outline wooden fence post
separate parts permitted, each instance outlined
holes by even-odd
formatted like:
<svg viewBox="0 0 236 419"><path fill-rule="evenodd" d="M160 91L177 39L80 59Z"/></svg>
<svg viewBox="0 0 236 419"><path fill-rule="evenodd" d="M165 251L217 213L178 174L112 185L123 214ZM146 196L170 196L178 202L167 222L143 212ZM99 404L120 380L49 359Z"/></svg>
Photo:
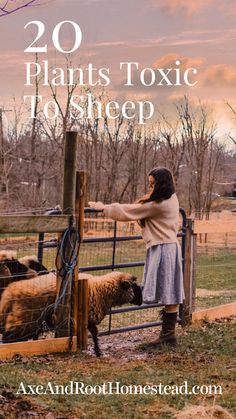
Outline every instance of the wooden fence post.
<svg viewBox="0 0 236 419"><path fill-rule="evenodd" d="M196 259L196 252L197 246L196 235L193 230L194 224L193 220L187 217L186 232L186 242L185 259L184 280L184 284L185 298L183 306L183 316L182 323L185 324L189 323L191 320L192 313L195 307L195 302L196 286L195 275L196 271L195 267Z"/></svg>
<svg viewBox="0 0 236 419"><path fill-rule="evenodd" d="M192 251L191 262L192 260L191 267L191 271L192 291L192 296L191 300L192 304L191 309L191 315L192 317L192 313L195 311L196 307L196 289L197 285L196 282L197 262L197 234L192 231L191 240L191 247Z"/></svg>
<svg viewBox="0 0 236 419"><path fill-rule="evenodd" d="M79 349L82 350L87 349L88 339L88 280L84 278L80 279L78 278L79 264L79 256L78 258L77 265L75 270L74 283L74 333L77 337L77 344ZM86 184L87 178L85 172L81 171L76 173L76 193L75 206L76 228L78 229L80 237L81 242L83 238L84 228L84 208L86 192Z"/></svg>
<svg viewBox="0 0 236 419"><path fill-rule="evenodd" d="M67 131L65 141L64 173L63 190L63 213L73 216L75 208L76 167L77 136L77 132L68 132ZM54 315L56 330L55 337L64 337L70 335L71 305L71 289L67 289L67 292L63 294L63 290L61 290L61 285L62 279L58 274L57 279L57 297L60 290L63 297L55 310ZM65 250L65 256L70 255L71 249L67 241L67 247ZM59 255L58 262L59 268L63 265ZM66 282L63 286L67 286Z"/></svg>
<svg viewBox="0 0 236 419"><path fill-rule="evenodd" d="M66 135L65 147L64 168L63 194L63 213L66 214L73 215L75 208L75 201L76 179L76 165L77 143L77 132L67 132Z"/></svg>

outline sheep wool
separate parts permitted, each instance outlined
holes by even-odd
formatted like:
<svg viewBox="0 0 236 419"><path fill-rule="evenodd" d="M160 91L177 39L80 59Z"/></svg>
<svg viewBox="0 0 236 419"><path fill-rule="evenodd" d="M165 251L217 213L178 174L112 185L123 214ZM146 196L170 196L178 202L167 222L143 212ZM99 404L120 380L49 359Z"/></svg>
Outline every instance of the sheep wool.
<svg viewBox="0 0 236 419"><path fill-rule="evenodd" d="M45 307L54 303L56 294L56 277L54 273L49 274L44 276L45 281L42 281L42 277L37 276L31 279L23 280L11 283L4 291L0 302L0 331L3 335L3 341L13 341L24 340L37 337L41 330L43 319L42 314Z"/></svg>
<svg viewBox="0 0 236 419"><path fill-rule="evenodd" d="M38 276L29 280L24 280L12 283L4 290L0 303L0 331L3 335L3 342L24 340L32 338L37 339L42 330L44 321L45 323L47 309L55 303L56 295L56 276L53 272L40 277ZM131 302L134 298L134 294L132 286L136 278L130 274L122 272L112 272L102 276L94 276L83 273L79 275L79 278L88 278L89 308L89 317L88 328L93 337L95 345L95 352L99 357L100 353L98 346L96 325L98 325L109 312L112 306L120 305Z"/></svg>
<svg viewBox="0 0 236 419"><path fill-rule="evenodd" d="M0 298L5 288L7 287L11 280L11 273L8 267L2 263L0 261Z"/></svg>
<svg viewBox="0 0 236 419"><path fill-rule="evenodd" d="M37 276L36 270L25 264L19 260L17 258L16 252L12 251L2 250L4 251L0 251L0 297L6 287L10 284L15 281L19 281L25 279L29 279Z"/></svg>
<svg viewBox="0 0 236 419"><path fill-rule="evenodd" d="M31 270L30 269L37 272L38 275L43 275L49 273L48 269L41 263L38 260L37 256L36 255L32 255L28 256L28 255L19 259L19 262L24 265L28 267L28 270Z"/></svg>
<svg viewBox="0 0 236 419"><path fill-rule="evenodd" d="M16 259L17 255L18 254L14 251L8 250L1 250L0 253L0 261L4 261L6 259L10 259L8 260L15 259Z"/></svg>
<svg viewBox="0 0 236 419"><path fill-rule="evenodd" d="M121 272L114 272L114 271L110 273L103 276L95 276L84 274L80 274L79 278L88 278L89 308L89 320L93 322L98 325L109 312L112 306L116 306L124 304L130 302L133 297L133 291L130 285L130 281L133 281L133 277L129 274ZM127 287L124 285L127 284Z"/></svg>

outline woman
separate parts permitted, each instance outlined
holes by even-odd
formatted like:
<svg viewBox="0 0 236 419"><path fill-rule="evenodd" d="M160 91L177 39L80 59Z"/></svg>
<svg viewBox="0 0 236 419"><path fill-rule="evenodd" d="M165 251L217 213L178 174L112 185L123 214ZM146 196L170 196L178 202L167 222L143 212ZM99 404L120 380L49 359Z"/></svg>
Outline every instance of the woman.
<svg viewBox="0 0 236 419"><path fill-rule="evenodd" d="M181 249L177 238L179 215L179 205L171 172L165 168L154 168L149 174L149 182L150 192L133 204L124 204L114 203L109 205L105 205L100 202L90 202L89 204L92 208L103 211L106 217L118 221L138 221L142 229L142 235L147 249L143 280L142 284L143 290L143 301L148 304L155 303L160 303L164 305L162 330L158 339L151 344L151 346L157 346L163 343L176 344L175 328L177 320L178 305L182 303L184 298L182 264Z"/></svg>

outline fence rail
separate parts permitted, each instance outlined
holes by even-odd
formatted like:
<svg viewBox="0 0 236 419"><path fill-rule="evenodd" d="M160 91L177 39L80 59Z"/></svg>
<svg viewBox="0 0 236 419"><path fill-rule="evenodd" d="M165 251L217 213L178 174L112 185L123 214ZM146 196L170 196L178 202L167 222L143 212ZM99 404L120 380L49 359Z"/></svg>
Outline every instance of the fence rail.
<svg viewBox="0 0 236 419"><path fill-rule="evenodd" d="M138 268L144 266L144 260L117 261L117 251L121 242L127 243L141 241L141 235L136 234L131 236L120 234L117 222L113 222L113 232L111 237L84 237L85 215L97 215L98 211L88 208L84 209L86 175L82 172L76 172L76 153L77 135L74 131L66 134L64 172L63 199L63 215L59 214L36 216L0 216L0 233L4 234L25 233L39 233L38 254L39 261L43 262L45 249L50 249L58 247L67 231L81 237L83 246L88 246L95 243L104 244L111 244L111 250L110 261L105 260L105 263L90 264L73 265L73 272L67 273L67 281L60 274L63 263L72 251L68 239L63 254L58 253L57 264L57 283L54 316L56 320L55 329L55 338L46 342L42 340L37 342L23 342L15 344L6 344L5 350L0 349L0 357L10 357L18 349L17 353L32 354L44 353L47 347L51 352L80 349L86 349L87 345L88 305L88 279L78 280L78 272L87 272L128 268ZM180 232L178 236L181 240L185 291L186 297L185 306L180 308L180 317L182 321L186 316L190 315L193 305L194 283L193 267L194 253L193 226L192 221L186 218L185 210L181 209L182 223ZM141 324L129 324L125 327L113 327L112 315L121 315L127 313L154 309L162 306L158 304L147 305L118 308L111 310L108 320L109 321L107 330L103 330L100 334L111 334L125 331L141 329L161 325L159 321L145 321ZM45 233L57 232L58 236L52 240L45 241Z"/></svg>
<svg viewBox="0 0 236 419"><path fill-rule="evenodd" d="M75 264L70 263L70 270L67 269L70 255L75 259L71 249L72 234L75 239L76 247L78 243L78 231L81 227L81 212L78 208L82 201L83 185L83 175L76 172L76 162L77 132L66 133L65 144L63 198L63 215L55 215L9 216L0 216L0 234L29 233L39 233L39 240L38 255L41 262L43 258L44 238L44 233L57 233L59 238L51 243L51 247L60 242L62 251L58 254L57 263L56 291L52 306L55 323L55 337L51 339L42 339L35 342L27 341L28 337L36 339L43 330L42 317L43 311L47 305L49 292L54 292L54 286L52 281L52 289L45 292L44 300L39 308L32 300L39 297L34 295L31 288L30 298L24 291L22 300L23 308L27 300L30 307L29 311L22 309L22 313L28 313L37 316L36 320L32 317L27 318L23 317L21 322L11 325L11 329L7 329L5 323L3 327L4 345L0 345L0 358L5 359L17 354L29 355L50 352L61 352L85 348L87 344L87 318L88 308L87 304L88 298L86 291L87 279L78 280L78 269L75 269ZM6 266L3 277L3 286L1 291L5 292L5 279L10 275L11 280L17 279L17 275L10 271L6 275ZM36 276L32 279L43 281L43 277ZM19 296L14 300L10 299L12 304L17 303ZM68 233L69 240L64 239Z"/></svg>
<svg viewBox="0 0 236 419"><path fill-rule="evenodd" d="M142 235L126 236L117 236L118 227L118 223L113 221L113 234L108 237L84 237L83 241L83 245L98 243L109 243L113 244L112 248L111 263L86 266L79 265L79 272L88 272L110 270L141 267L144 266L144 260L141 260L132 262L116 263L116 244L121 242L142 241ZM112 316L118 314L138 311L143 310L150 310L150 309L162 307L162 304L156 304L144 305L138 307L134 306L115 309L110 310L108 325L108 329L99 333L100 335L104 335L125 332L127 331L159 326L162 322L147 322L143 324L135 325L130 325L126 327L112 328ZM180 214L182 218L182 222L181 229L177 236L181 239L183 273L185 270L186 236L187 226L187 218L184 209L180 208ZM57 241L51 242L43 242L43 235L39 236L42 244L39 252L42 259L43 254L41 249L46 248L57 247ZM97 215L101 214L101 211L88 208L84 208L84 215ZM180 306L179 321L184 322L184 317L189 308L184 310L182 306ZM112 222L110 219L108 223Z"/></svg>
<svg viewBox="0 0 236 419"><path fill-rule="evenodd" d="M27 216L0 216L0 233L8 232L8 234L17 233L32 233L49 232L47 233L54 232L63 232L68 227L69 221L69 216L65 215L57 215L53 217L49 215L39 216L35 215Z"/></svg>

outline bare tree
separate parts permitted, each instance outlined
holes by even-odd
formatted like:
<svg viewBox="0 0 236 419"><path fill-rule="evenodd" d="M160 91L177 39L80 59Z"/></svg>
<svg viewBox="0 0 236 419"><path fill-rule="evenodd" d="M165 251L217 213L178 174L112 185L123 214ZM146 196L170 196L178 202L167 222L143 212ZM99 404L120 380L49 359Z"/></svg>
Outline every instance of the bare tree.
<svg viewBox="0 0 236 419"><path fill-rule="evenodd" d="M181 132L180 122L179 118L174 119L170 117L169 118L160 111L160 117L158 123L158 132L157 136L159 141L159 153L161 154L163 162L167 165L172 172L175 180L177 186L180 171L180 167L183 161L184 156L185 152L185 138Z"/></svg>
<svg viewBox="0 0 236 419"><path fill-rule="evenodd" d="M123 116L120 115L114 122L114 124L110 122L106 115L104 115L104 125L106 152L107 152L106 159L104 166L105 173L107 186L106 193L104 197L105 202L117 201L119 197L117 185L120 175L119 170L122 159L127 149L127 144L129 137L128 130L124 133L124 128L126 124L126 121Z"/></svg>
<svg viewBox="0 0 236 419"><path fill-rule="evenodd" d="M191 107L187 97L185 97L183 103L177 106L177 108L182 127L182 137L185 142L185 165L188 169L189 185L188 189L189 193L189 201L190 211L193 206L196 216L200 219L205 213L210 211L212 202L213 183L216 177L216 170L221 148L216 137L216 126L214 121L211 121L209 109L200 102L198 107Z"/></svg>
<svg viewBox="0 0 236 419"><path fill-rule="evenodd" d="M235 121L236 119L236 111L234 107L229 103L227 101L227 105L233 114L233 117ZM230 139L234 144L236 147L236 139L229 134L229 137Z"/></svg>
<svg viewBox="0 0 236 419"><path fill-rule="evenodd" d="M40 0L1 0L0 3L0 17L6 16L16 12L22 9L33 6L34 5L38 5L40 4Z"/></svg>
<svg viewBox="0 0 236 419"><path fill-rule="evenodd" d="M50 119L46 118L39 105L36 111L37 119L33 129L31 121L26 124L23 118L25 114L20 108L14 110L12 120L8 135L4 136L4 164L2 175L5 191L1 196L2 208L6 208L6 195L8 207L15 209L21 207L34 209L60 203L62 179L63 149L63 136L66 130L72 129L78 131L79 142L77 163L79 168L88 172L88 200L133 202L141 195L147 191L147 175L151 168L162 165L170 168L178 178L178 193L181 205L195 211L196 216L201 217L210 212L215 192L221 192L222 175L227 182L232 178L232 163L235 157L233 153L226 150L216 137L215 124L211 122L209 110L201 104L197 107L191 106L186 98L177 106L178 118L168 117L160 118L156 126L140 128L135 122L121 117L112 122L102 113L102 117L98 115L95 107L92 118L88 117L86 100L82 101L83 112L78 117L70 107L70 97L74 90L68 90L67 97L63 96L52 85L51 92L59 108L59 117ZM93 101L100 101L104 110L107 99L106 94L93 90ZM40 81L37 89L41 90ZM32 132L34 144L32 148ZM71 118L72 111L75 118Z"/></svg>

